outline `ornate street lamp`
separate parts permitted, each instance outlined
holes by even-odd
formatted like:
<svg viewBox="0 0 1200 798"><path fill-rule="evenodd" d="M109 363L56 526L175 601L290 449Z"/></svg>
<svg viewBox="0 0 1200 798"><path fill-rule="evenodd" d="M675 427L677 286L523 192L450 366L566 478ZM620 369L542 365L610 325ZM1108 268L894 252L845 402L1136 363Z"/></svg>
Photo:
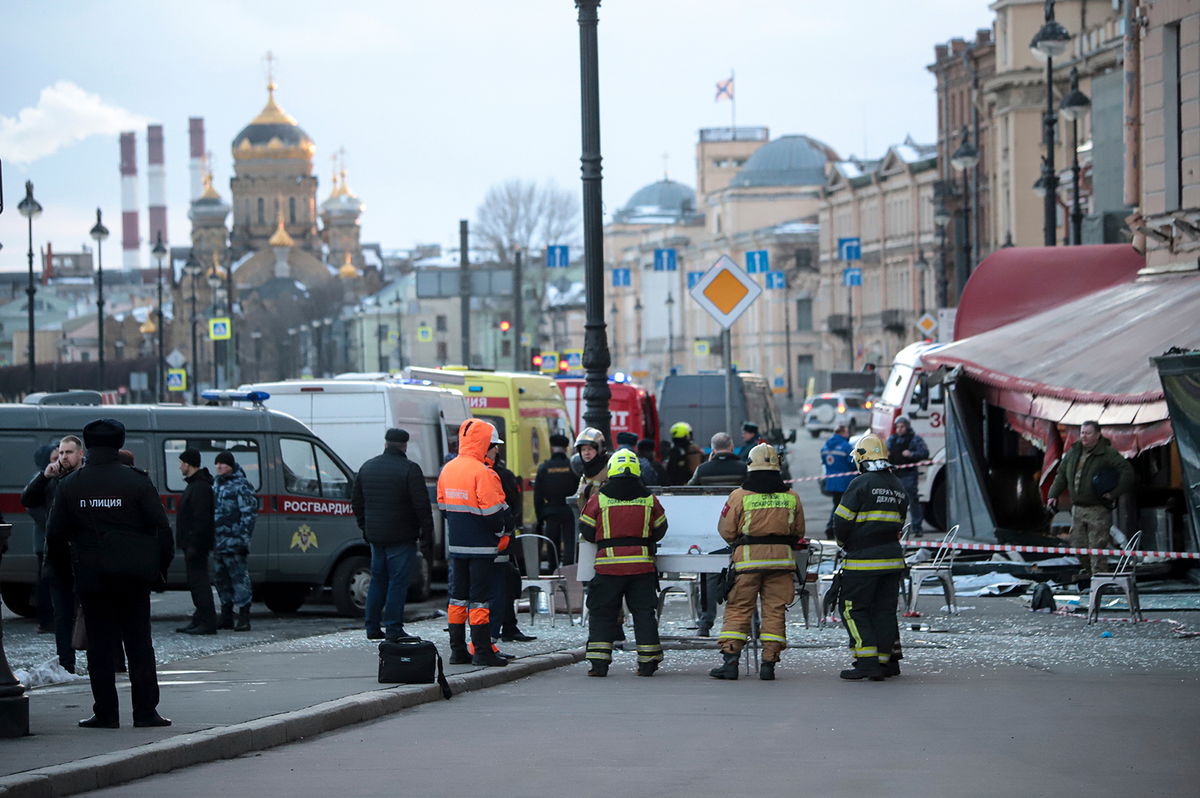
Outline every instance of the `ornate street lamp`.
<svg viewBox="0 0 1200 798"><path fill-rule="evenodd" d="M165 373L163 319L163 258L167 254L167 250L162 240L162 233L159 229L155 245L152 251L157 263L157 328L156 332L157 344L156 374L157 384L155 395L157 401L161 402L165 401L164 393Z"/></svg>
<svg viewBox="0 0 1200 798"><path fill-rule="evenodd" d="M1078 155L1079 144L1078 135L1078 120L1090 111L1091 101L1079 88L1079 77L1077 68L1073 67L1070 74L1070 91L1060 102L1060 111L1065 119L1071 122L1072 138L1072 192L1073 198L1071 215L1072 245L1082 244L1082 213L1080 199L1080 167Z"/></svg>
<svg viewBox="0 0 1200 798"><path fill-rule="evenodd" d="M938 307L943 308L948 307L948 272L946 247L947 239L947 227L951 217L942 200L935 199L934 219L939 237L939 278L936 283Z"/></svg>
<svg viewBox="0 0 1200 798"><path fill-rule="evenodd" d="M970 171L979 163L979 153L971 143L967 126L962 125L960 143L951 156L951 166L962 174L962 200L960 204L960 211L962 218L962 224L960 240L960 254L957 260L957 288L960 297L965 284L971 273L974 265L971 261L971 238L970 233L971 209L970 205L971 195L968 178Z"/></svg>
<svg viewBox="0 0 1200 798"><path fill-rule="evenodd" d="M202 267L192 252L190 253L183 270L189 278L191 285L190 303L191 307L191 360L189 367L188 378L191 384L192 400L193 405L198 404L198 381L199 371L197 325L198 324L196 283L202 271Z"/></svg>
<svg viewBox="0 0 1200 798"><path fill-rule="evenodd" d="M34 281L32 240L32 220L41 215L43 208L33 196L33 182L26 180L26 197L18 203L18 212L28 220L28 284L26 290L27 297L28 333L27 349L28 367L28 393L33 393L35 389L36 368L35 351L35 295L37 291Z"/></svg>
<svg viewBox="0 0 1200 798"><path fill-rule="evenodd" d="M1044 190L1044 246L1056 245L1057 191L1058 179L1054 169L1054 157L1056 113L1054 105L1053 70L1053 59L1063 54L1067 48L1072 35L1055 18L1055 0L1045 0L1045 22L1031 41L1030 48L1035 57L1046 64L1046 104L1043 116L1043 143L1045 150L1041 179Z"/></svg>
<svg viewBox="0 0 1200 798"><path fill-rule="evenodd" d="M98 389L103 390L105 386L105 349L104 324L105 308L102 257L102 245L109 235L109 230L102 224L101 215L101 208L96 209L96 224L90 229L90 237L97 242L97 268L96 279L97 283L98 335Z"/></svg>

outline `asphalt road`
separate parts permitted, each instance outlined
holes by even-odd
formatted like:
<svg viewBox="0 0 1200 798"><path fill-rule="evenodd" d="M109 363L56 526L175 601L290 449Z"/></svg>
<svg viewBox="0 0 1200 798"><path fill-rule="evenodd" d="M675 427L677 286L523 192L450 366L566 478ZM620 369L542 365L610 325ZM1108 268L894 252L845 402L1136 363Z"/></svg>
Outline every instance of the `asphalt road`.
<svg viewBox="0 0 1200 798"><path fill-rule="evenodd" d="M1069 647L1047 647L1043 654L1054 663L924 669L936 652L909 658L904 676L883 683L841 682L823 659L801 649L786 652L778 681L716 682L705 675L716 659L712 651L670 651L664 669L652 679L637 678L626 654L607 679L586 679L583 665L570 666L505 685L408 710L386 719L228 761L199 766L94 793L99 796L210 796L215 785L240 794L379 796L397 795L602 796L629 794L673 796L788 795L996 796L1043 795L1143 796L1188 794L1200 776L1190 708L1200 702L1200 682L1195 671L1164 668L1132 671L1120 665L1092 666L1071 656Z"/></svg>

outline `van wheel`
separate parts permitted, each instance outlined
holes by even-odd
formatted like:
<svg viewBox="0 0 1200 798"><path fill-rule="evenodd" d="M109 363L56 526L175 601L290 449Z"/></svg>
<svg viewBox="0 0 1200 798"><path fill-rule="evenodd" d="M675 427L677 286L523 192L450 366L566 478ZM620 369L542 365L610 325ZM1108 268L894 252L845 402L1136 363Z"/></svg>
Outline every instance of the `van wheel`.
<svg viewBox="0 0 1200 798"><path fill-rule="evenodd" d="M818 438L820 435L820 430L816 430L810 429L809 431L812 438Z"/></svg>
<svg viewBox="0 0 1200 798"><path fill-rule="evenodd" d="M334 570L331 583L334 605L340 616L358 618L363 616L365 607L367 592L371 578L369 557L358 555L345 558Z"/></svg>
<svg viewBox="0 0 1200 798"><path fill-rule="evenodd" d="M276 583L261 586L260 590L262 602L273 612L283 614L294 613L304 604L311 592L311 586L302 584Z"/></svg>
<svg viewBox="0 0 1200 798"><path fill-rule="evenodd" d="M26 618L32 618L36 616L37 612L33 602L34 592L34 585L30 584L6 582L0 585L0 597L7 608L16 614Z"/></svg>
<svg viewBox="0 0 1200 798"><path fill-rule="evenodd" d="M418 552L410 586L407 595L407 600L411 602L421 602L429 600L432 594L432 570L428 560Z"/></svg>
<svg viewBox="0 0 1200 798"><path fill-rule="evenodd" d="M947 527L947 498L944 478L940 474L932 488L930 500L924 506L924 513L925 519L929 525L940 531L945 531Z"/></svg>

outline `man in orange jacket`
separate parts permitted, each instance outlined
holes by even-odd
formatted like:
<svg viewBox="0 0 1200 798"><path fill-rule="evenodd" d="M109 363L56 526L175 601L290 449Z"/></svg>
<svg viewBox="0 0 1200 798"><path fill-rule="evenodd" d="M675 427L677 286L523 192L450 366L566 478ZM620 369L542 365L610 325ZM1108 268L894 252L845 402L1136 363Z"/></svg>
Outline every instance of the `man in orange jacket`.
<svg viewBox="0 0 1200 798"><path fill-rule="evenodd" d="M493 425L472 417L460 425L458 455L444 466L438 479L437 496L439 506L445 514L451 577L451 589L448 612L451 654L450 663L492 666L505 666L508 660L501 657L491 642L489 602L491 591L493 563L498 553L507 549L510 537L505 528L508 509L499 475L484 461L494 435ZM466 625L469 621L473 653L467 648Z"/></svg>

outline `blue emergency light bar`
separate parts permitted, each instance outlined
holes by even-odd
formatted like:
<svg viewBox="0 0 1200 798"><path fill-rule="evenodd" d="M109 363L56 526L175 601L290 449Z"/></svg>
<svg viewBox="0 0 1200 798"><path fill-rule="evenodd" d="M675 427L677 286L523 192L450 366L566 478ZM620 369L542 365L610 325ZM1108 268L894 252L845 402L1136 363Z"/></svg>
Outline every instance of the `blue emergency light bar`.
<svg viewBox="0 0 1200 798"><path fill-rule="evenodd" d="M210 401L225 401L230 402L247 401L257 405L261 404L271 396L268 392L259 390L247 391L225 390L207 390L200 394L201 398Z"/></svg>

